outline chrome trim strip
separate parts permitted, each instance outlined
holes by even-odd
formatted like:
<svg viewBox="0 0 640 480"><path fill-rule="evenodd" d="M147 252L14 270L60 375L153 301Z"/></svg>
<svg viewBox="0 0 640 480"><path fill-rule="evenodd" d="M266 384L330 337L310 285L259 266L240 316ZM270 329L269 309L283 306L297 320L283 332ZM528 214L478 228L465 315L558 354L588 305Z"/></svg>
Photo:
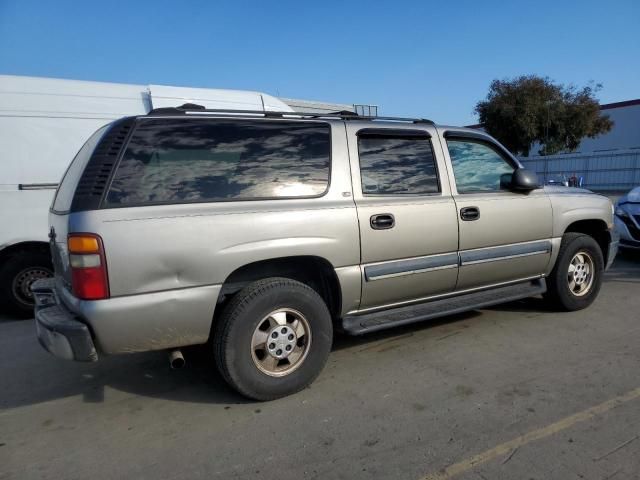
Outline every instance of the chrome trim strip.
<svg viewBox="0 0 640 480"><path fill-rule="evenodd" d="M440 257L447 255L456 255L458 252L452 251L453 252L442 253L438 254L424 255L412 257L407 257L399 259L383 261L371 262L362 265L366 267L372 266L385 265L390 263L407 261L414 260L418 260L427 258Z"/></svg>
<svg viewBox="0 0 640 480"><path fill-rule="evenodd" d="M370 281L400 276L425 272L447 268L457 268L459 264L459 258L457 252L450 252L448 253L417 257L381 262L372 263L364 266L364 276L366 281Z"/></svg>
<svg viewBox="0 0 640 480"><path fill-rule="evenodd" d="M523 257L541 254L546 254L550 252L549 248L544 250L540 250L532 252L512 255L497 257L478 260L462 262L460 266L480 264L485 263L505 260Z"/></svg>
<svg viewBox="0 0 640 480"><path fill-rule="evenodd" d="M429 272L448 269L457 268L459 264L453 264L440 266L415 270L411 270L395 273L386 274L374 276L366 276L367 281L375 281L384 279L393 278L410 275Z"/></svg>
<svg viewBox="0 0 640 480"><path fill-rule="evenodd" d="M486 290L496 287L544 278L547 275L541 274L515 280L497 283L468 289L449 292L405 301L392 303L374 307L358 310L349 311L346 315L355 315L367 313L374 311L383 310L399 306L415 304L437 299L457 296L463 294L475 291Z"/></svg>
<svg viewBox="0 0 640 480"><path fill-rule="evenodd" d="M545 240L541 241L537 241L488 247L470 250L460 251L460 262L461 266L520 257L530 255L545 253L550 253L552 244L550 240Z"/></svg>
<svg viewBox="0 0 640 480"><path fill-rule="evenodd" d="M364 278L367 282L441 270L465 266L551 253L552 245L550 240L536 241L487 247L462 251L424 256L381 262L376 262L364 265Z"/></svg>

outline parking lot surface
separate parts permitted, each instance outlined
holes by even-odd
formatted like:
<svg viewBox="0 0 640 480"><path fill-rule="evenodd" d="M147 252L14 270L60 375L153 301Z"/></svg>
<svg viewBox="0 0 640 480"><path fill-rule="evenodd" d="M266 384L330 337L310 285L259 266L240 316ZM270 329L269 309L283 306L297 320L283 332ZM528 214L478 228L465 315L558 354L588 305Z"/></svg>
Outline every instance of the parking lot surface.
<svg viewBox="0 0 640 480"><path fill-rule="evenodd" d="M215 372L206 348L187 352L187 367L172 372L164 352L102 358L96 364L79 364L56 359L42 350L35 337L33 322L0 317L0 479L91 479L257 478L282 480L307 478L482 479L640 479L640 254L618 257L596 302L587 310L571 313L554 313L537 298L363 337L338 336L327 367L311 387L294 396L267 403L248 402L230 390Z"/></svg>

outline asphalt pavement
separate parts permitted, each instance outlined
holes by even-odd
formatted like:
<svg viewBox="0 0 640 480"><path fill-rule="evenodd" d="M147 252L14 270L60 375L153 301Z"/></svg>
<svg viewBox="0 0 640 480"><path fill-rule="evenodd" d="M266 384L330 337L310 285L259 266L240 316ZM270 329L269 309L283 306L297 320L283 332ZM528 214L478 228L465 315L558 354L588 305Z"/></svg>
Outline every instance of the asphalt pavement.
<svg viewBox="0 0 640 480"><path fill-rule="evenodd" d="M178 371L169 370L166 352L100 358L96 364L79 364L56 359L42 350L35 337L33 320L20 321L0 316L0 479L228 479L232 478L289 479L348 479L381 478L419 480L448 479L639 479L640 471L640 254L620 256L607 276L599 298L587 311L556 314L537 298L362 337L338 336L326 369L311 387L291 397L267 403L249 402L233 392L215 372L209 351L203 347L187 351L187 367Z"/></svg>

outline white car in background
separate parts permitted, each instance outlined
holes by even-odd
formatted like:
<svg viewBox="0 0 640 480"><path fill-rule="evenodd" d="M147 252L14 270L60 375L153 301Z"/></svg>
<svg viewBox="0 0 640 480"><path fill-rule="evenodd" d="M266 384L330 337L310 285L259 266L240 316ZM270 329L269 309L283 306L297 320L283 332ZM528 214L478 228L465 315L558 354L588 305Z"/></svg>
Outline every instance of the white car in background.
<svg viewBox="0 0 640 480"><path fill-rule="evenodd" d="M50 276L52 272L48 239L48 213L56 187L71 160L89 137L99 128L123 116L147 114L153 108L174 107L188 103L196 103L211 109L293 112L292 108L281 100L260 92L147 85L122 84L4 75L0 76L0 226L0 312L28 318L33 316L33 298L30 287L38 279Z"/></svg>
<svg viewBox="0 0 640 480"><path fill-rule="evenodd" d="M615 222L616 228L620 235L620 247L632 249L640 249L640 187L636 187L627 194L619 199L616 204L615 211Z"/></svg>

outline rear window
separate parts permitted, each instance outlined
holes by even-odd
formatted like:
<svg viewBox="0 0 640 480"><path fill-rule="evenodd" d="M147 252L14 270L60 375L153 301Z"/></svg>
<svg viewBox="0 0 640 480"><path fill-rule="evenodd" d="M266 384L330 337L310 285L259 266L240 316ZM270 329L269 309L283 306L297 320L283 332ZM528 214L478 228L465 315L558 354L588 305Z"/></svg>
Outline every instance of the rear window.
<svg viewBox="0 0 640 480"><path fill-rule="evenodd" d="M105 206L141 205L171 203L262 199L271 198L309 197L322 195L328 189L330 164L330 127L327 123L306 122L189 119L147 119L139 122L123 155L105 199Z"/></svg>
<svg viewBox="0 0 640 480"><path fill-rule="evenodd" d="M70 210L76 187L83 172L90 159L93 152L107 129L110 125L106 125L95 132L86 142L76 155L64 175L63 179L58 188L55 197L52 208L56 212L61 213L65 213Z"/></svg>

